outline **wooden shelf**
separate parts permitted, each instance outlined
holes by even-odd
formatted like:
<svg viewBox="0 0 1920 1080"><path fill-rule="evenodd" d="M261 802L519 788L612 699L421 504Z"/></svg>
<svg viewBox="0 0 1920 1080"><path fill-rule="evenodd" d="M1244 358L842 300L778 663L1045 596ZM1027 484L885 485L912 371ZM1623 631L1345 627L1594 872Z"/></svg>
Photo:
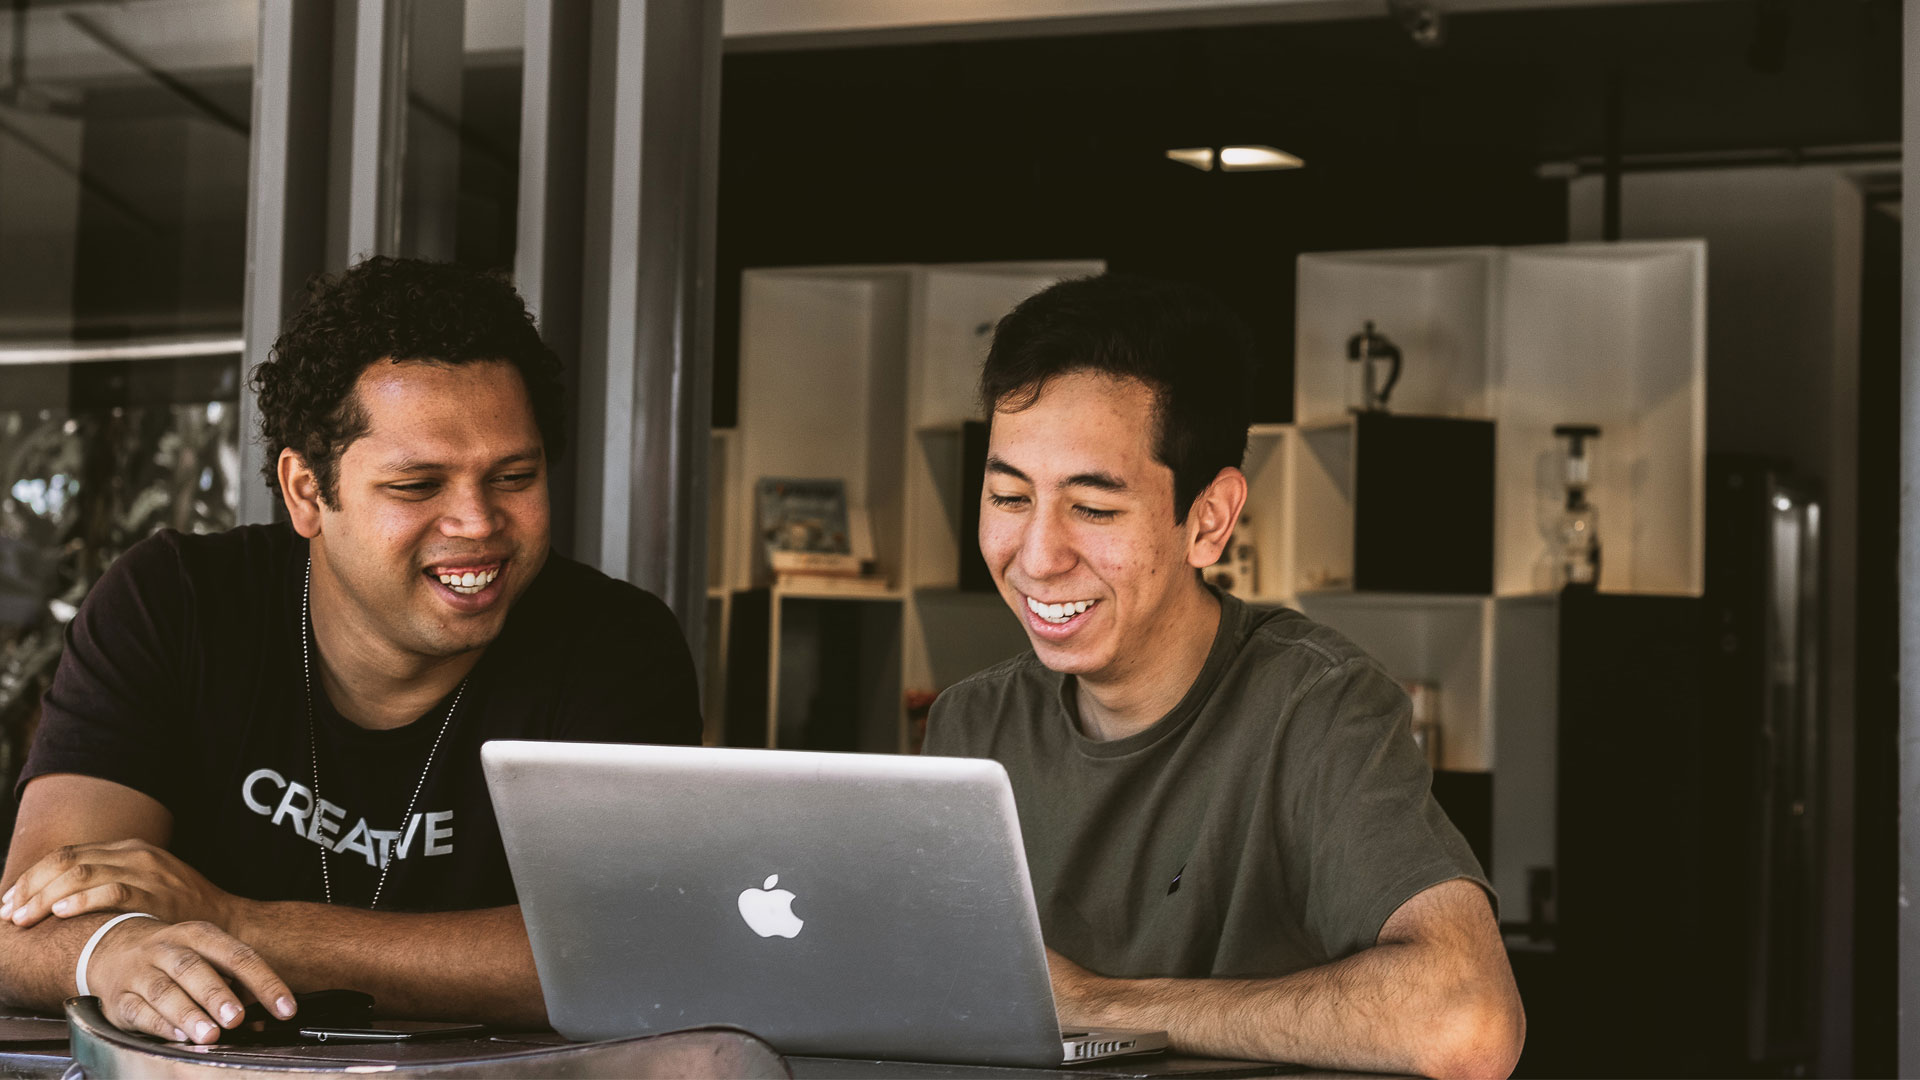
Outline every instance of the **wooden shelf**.
<svg viewBox="0 0 1920 1080"><path fill-rule="evenodd" d="M831 590L797 589L782 587L774 587L773 592L780 600L809 600L899 602L905 599L904 593L896 589L890 589L883 592L842 592Z"/></svg>

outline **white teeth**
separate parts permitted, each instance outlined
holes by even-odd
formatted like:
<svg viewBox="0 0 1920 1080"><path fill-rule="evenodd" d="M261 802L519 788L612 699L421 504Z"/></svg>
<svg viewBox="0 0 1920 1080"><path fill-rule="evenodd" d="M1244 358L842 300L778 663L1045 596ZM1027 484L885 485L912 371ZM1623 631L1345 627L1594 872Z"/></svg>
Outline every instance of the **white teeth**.
<svg viewBox="0 0 1920 1080"><path fill-rule="evenodd" d="M1052 623L1063 623L1078 614L1085 612L1095 601L1076 601L1057 604L1047 604L1028 596L1027 601L1028 608L1045 621Z"/></svg>
<svg viewBox="0 0 1920 1080"><path fill-rule="evenodd" d="M473 595L483 590L497 578L499 571L496 569L477 573L469 572L458 574L441 574L437 575L440 582L459 594Z"/></svg>

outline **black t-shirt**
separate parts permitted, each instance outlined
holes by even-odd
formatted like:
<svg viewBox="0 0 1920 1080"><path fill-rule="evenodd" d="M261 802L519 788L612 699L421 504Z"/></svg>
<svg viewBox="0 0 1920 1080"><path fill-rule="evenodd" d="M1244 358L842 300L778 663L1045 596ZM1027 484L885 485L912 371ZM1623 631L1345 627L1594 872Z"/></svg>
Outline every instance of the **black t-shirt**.
<svg viewBox="0 0 1920 1080"><path fill-rule="evenodd" d="M174 815L172 850L227 892L262 900L321 900L323 852L335 903L365 907L373 897L383 859L393 859L378 906L383 910L458 910L517 902L478 756L482 742L498 738L695 744L702 733L692 659L672 613L653 595L561 556L551 555L475 668L437 750L433 750L453 694L401 729L368 731L339 716L316 677L311 737L303 694L301 598L309 548L285 523L200 537L165 530L129 549L97 583L67 631L67 649L43 702L42 722L18 786L51 773L78 773L123 784L161 801ZM434 758L407 822L402 821L431 749ZM321 813L313 813L317 754Z"/></svg>

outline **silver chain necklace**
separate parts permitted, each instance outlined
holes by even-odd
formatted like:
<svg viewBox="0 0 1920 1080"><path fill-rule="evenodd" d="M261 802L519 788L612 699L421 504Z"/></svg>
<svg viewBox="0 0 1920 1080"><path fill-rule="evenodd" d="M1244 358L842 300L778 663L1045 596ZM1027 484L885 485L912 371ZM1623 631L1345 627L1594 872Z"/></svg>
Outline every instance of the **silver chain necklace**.
<svg viewBox="0 0 1920 1080"><path fill-rule="evenodd" d="M368 910L376 908L392 863L398 859L406 837L406 829L437 754L437 750L449 727L468 681L463 678L440 726L401 820L393 844L382 861L381 870ZM311 669L311 642L313 634L310 610L311 560L309 555L302 597L302 640L303 676L312 768L312 793L314 813L318 815L321 802L317 747L317 727L314 716ZM321 844L319 855L322 873L324 902L331 905L332 901L327 847Z"/></svg>

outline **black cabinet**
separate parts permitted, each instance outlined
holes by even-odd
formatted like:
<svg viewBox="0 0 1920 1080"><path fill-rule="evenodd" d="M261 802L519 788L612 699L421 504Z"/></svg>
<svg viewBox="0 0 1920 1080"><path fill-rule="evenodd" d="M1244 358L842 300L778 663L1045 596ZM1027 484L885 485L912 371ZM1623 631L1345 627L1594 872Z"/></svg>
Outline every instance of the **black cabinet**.
<svg viewBox="0 0 1920 1080"><path fill-rule="evenodd" d="M1495 429L1492 421L1450 418L1403 416L1375 412L1356 414L1354 428L1354 588L1368 591L1491 594L1493 590L1494 478Z"/></svg>

